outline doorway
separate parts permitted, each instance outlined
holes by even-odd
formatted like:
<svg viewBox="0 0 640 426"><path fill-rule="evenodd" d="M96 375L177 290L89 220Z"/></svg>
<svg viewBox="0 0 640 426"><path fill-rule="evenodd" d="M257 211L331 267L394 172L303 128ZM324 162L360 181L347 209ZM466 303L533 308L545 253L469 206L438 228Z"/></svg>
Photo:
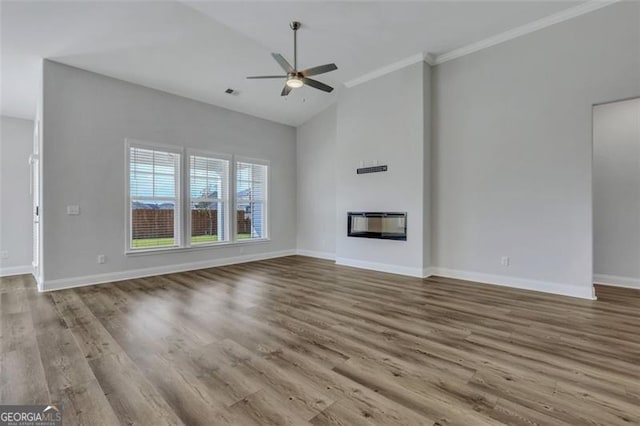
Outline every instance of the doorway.
<svg viewBox="0 0 640 426"><path fill-rule="evenodd" d="M593 265L594 283L640 289L640 98L618 101L593 106Z"/></svg>

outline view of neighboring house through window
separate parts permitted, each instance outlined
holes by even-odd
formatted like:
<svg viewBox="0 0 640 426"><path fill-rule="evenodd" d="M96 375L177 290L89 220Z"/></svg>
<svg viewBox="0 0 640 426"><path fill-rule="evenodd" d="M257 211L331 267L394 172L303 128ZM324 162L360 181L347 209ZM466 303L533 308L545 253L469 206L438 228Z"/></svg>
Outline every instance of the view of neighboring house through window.
<svg viewBox="0 0 640 426"><path fill-rule="evenodd" d="M190 241L192 245L209 243L228 240L229 233L228 229L229 223L228 219L229 163L228 159L197 155L190 155L189 159L190 165L190 178L189 183L190 201L189 205L190 213Z"/></svg>
<svg viewBox="0 0 640 426"><path fill-rule="evenodd" d="M176 246L180 246L180 173L181 153L131 144L129 150L129 249L143 249Z"/></svg>
<svg viewBox="0 0 640 426"><path fill-rule="evenodd" d="M258 239L267 238L266 230L267 202L267 165L246 161L236 161L236 197L237 231L237 239Z"/></svg>

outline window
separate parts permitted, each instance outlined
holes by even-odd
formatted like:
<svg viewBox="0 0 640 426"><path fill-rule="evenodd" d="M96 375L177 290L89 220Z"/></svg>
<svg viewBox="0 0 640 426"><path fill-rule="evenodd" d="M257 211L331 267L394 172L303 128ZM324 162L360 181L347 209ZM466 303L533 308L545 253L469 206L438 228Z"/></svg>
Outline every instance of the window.
<svg viewBox="0 0 640 426"><path fill-rule="evenodd" d="M267 239L267 194L268 162L235 158L231 155L216 154L187 150L181 147L159 145L131 140L126 141L126 218L126 252L141 252L157 250L196 247L242 241Z"/></svg>
<svg viewBox="0 0 640 426"><path fill-rule="evenodd" d="M130 144L128 150L129 185L128 192L129 230L129 249L144 249L180 246L180 175L181 153L173 150Z"/></svg>
<svg viewBox="0 0 640 426"><path fill-rule="evenodd" d="M195 155L189 155L189 178L190 241L191 245L204 244L228 240L229 233L228 229L229 223L228 219L229 167L229 160L207 156Z"/></svg>
<svg viewBox="0 0 640 426"><path fill-rule="evenodd" d="M235 201L237 229L236 230L236 236L238 240L249 239L262 239L267 237L266 226L267 211L266 207L267 203L267 165L246 161L237 161L235 165L236 183L236 197Z"/></svg>

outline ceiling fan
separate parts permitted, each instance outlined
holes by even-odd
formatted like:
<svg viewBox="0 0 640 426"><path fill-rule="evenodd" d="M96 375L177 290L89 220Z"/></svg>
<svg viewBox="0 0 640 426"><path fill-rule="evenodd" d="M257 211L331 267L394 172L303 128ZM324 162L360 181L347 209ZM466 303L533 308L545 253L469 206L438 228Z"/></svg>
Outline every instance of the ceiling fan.
<svg viewBox="0 0 640 426"><path fill-rule="evenodd" d="M297 21L292 21L289 26L294 32L294 63L293 67L281 54L276 53L272 53L272 57L274 58L287 74L283 75L255 76L250 76L246 79L279 79L286 78L285 85L280 96L286 96L295 88L300 88L306 85L329 93L333 88L319 81L309 78L311 76L317 75L336 70L337 66L333 63L313 67L300 71L297 68L297 30L301 27L301 23Z"/></svg>

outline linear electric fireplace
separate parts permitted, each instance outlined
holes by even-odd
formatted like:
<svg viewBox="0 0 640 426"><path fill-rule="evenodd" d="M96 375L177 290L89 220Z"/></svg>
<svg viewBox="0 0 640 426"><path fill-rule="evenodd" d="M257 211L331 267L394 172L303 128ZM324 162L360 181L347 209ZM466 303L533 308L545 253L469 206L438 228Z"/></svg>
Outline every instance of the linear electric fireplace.
<svg viewBox="0 0 640 426"><path fill-rule="evenodd" d="M406 212L348 212L348 236L352 237L375 238L380 239L403 240L407 240Z"/></svg>

